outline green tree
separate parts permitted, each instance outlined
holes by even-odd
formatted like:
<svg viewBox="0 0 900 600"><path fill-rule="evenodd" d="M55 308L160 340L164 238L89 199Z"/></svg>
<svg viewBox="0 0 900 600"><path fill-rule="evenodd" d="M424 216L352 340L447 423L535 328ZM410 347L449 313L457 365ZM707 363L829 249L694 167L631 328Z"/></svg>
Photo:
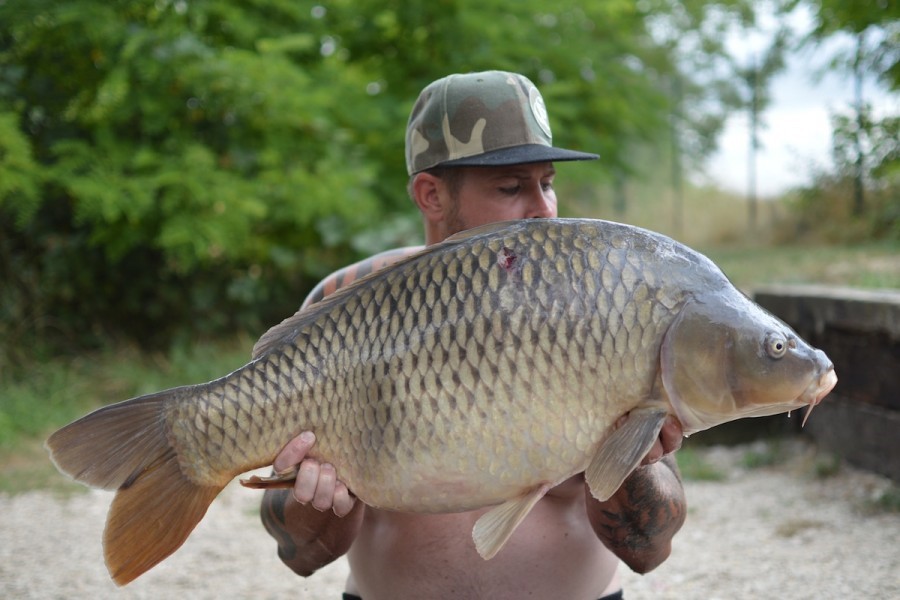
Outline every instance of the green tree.
<svg viewBox="0 0 900 600"><path fill-rule="evenodd" d="M885 115L882 120L874 119L863 94L863 82L866 77L872 75L890 90L897 91L900 86L900 4L883 0L867 0L849 3L836 0L798 0L789 6L805 5L810 9L813 19L813 28L806 43L817 44L838 38L848 38L853 41L835 52L829 64L831 69L850 73L854 86L854 101L849 113L838 113L833 116L834 128L833 151L838 171L843 176L849 175L853 182L853 215L860 217L866 212L865 190L868 184L874 184L876 188L897 188L898 154L896 138L892 141L882 134L896 129L897 115ZM900 209L895 207L889 211L892 215Z"/></svg>
<svg viewBox="0 0 900 600"><path fill-rule="evenodd" d="M9 343L74 340L76 344L120 334L148 343L169 343L179 331L186 335L242 327L257 331L292 312L315 279L364 253L415 240L415 212L405 193L404 124L415 96L426 83L449 72L497 68L524 72L540 86L550 108L558 144L600 152L604 161L581 178L640 171L636 149L668 144L671 80L681 81L680 103L688 108L678 124L688 158L710 151L725 110L716 22L747 15L749 2L650 1L556 2L489 0L333 0L319 4L289 0L7 0L0 4L0 205L0 273L3 277L0 334Z"/></svg>
<svg viewBox="0 0 900 600"><path fill-rule="evenodd" d="M2 6L0 44L0 128L17 124L21 135L8 137L0 170L17 174L1 187L6 255L18 257L15 269L9 260L3 269L23 295L17 304L39 323L52 313L56 327L77 328L86 316L101 335L110 327L142 340L167 339L178 326L194 322L202 332L241 324L258 328L295 306L304 286L323 273L322 256L348 246L352 231L374 216L378 201L370 191L373 173L349 117L370 112L361 72L322 59L315 21L304 7L290 1L249 4L234 2L7 2ZM41 286L26 286L25 272Z"/></svg>
<svg viewBox="0 0 900 600"><path fill-rule="evenodd" d="M858 39L861 35L863 40L861 47L854 44L845 52L840 52L833 57L832 67L847 70L857 68L874 75L892 90L900 88L900 5L890 0L862 0L854 2L847 2L840 0L793 0L787 4L788 9L806 5L812 13L813 25L809 41L813 43L819 43L834 36L842 34Z"/></svg>

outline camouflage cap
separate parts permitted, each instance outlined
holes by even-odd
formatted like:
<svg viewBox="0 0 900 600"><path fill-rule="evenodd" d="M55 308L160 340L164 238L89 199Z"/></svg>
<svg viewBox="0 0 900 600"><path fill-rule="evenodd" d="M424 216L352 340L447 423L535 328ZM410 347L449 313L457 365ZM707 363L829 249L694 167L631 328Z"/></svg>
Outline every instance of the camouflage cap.
<svg viewBox="0 0 900 600"><path fill-rule="evenodd" d="M598 155L553 147L551 131L543 98L530 80L519 74L497 71L451 75L433 82L422 91L411 112L406 133L406 162L409 175L437 166L491 166L553 161L595 160Z"/></svg>

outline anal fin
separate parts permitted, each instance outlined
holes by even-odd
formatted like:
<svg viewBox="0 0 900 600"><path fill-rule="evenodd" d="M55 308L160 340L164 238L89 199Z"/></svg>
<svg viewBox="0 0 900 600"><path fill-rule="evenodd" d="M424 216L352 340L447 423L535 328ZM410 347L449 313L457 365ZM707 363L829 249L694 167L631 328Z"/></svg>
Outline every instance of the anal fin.
<svg viewBox="0 0 900 600"><path fill-rule="evenodd" d="M658 408L634 409L622 425L605 439L594 456L585 472L585 478L594 497L601 501L606 500L613 495L625 479L640 463L655 442L668 414L664 409Z"/></svg>
<svg viewBox="0 0 900 600"><path fill-rule="evenodd" d="M477 521L473 529L473 538L478 553L486 560L492 558L503 546L517 527L527 515L533 507L546 493L550 488L550 484L543 484L522 495L507 501L481 516Z"/></svg>

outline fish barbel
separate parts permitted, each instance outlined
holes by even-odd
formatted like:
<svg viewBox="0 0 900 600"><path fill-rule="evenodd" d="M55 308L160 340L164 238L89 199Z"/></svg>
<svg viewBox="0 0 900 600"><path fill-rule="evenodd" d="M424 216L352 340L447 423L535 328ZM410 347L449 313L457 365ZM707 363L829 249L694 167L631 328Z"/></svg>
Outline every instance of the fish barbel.
<svg viewBox="0 0 900 600"><path fill-rule="evenodd" d="M472 536L482 557L492 558L547 489L582 471L595 498L609 498L652 446L666 417L674 414L687 434L743 417L775 414L817 404L837 382L832 363L784 324L740 293L708 258L664 236L632 226L597 220L541 219L493 224L464 232L354 283L270 329L257 343L251 363L215 381L167 390L104 407L56 431L46 443L59 470L88 485L115 491L104 534L105 558L112 577L121 586L149 569L181 546L221 489L238 474L271 464L280 449L303 430L314 431L317 441L309 456L334 465L340 478L361 501L373 507L408 512L455 512L495 505L476 523Z"/></svg>

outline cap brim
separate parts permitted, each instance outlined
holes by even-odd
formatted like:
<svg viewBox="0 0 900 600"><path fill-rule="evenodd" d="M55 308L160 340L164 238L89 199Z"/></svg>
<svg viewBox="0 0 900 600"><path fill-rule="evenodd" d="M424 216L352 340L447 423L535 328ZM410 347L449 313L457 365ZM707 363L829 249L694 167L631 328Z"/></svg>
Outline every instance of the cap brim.
<svg viewBox="0 0 900 600"><path fill-rule="evenodd" d="M547 146L542 144L526 144L495 150L471 157L466 157L453 160L444 161L435 166L501 166L545 162L593 160L598 159L600 155Z"/></svg>

